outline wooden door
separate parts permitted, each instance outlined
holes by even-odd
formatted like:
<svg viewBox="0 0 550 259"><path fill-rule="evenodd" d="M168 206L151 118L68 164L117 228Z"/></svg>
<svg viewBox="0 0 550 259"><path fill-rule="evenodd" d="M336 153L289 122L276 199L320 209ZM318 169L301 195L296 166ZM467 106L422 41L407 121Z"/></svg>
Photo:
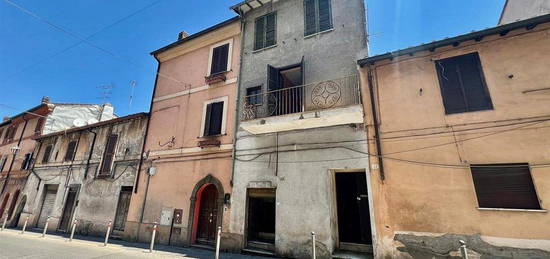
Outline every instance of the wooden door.
<svg viewBox="0 0 550 259"><path fill-rule="evenodd" d="M70 187L68 193L63 212L60 225L59 228L60 231L68 231L72 218L72 217L76 203L76 199L78 191L78 187Z"/></svg>
<svg viewBox="0 0 550 259"><path fill-rule="evenodd" d="M340 242L362 244L372 244L371 236L369 207L366 178L364 171L356 173L336 173L336 191L338 219L339 239Z"/></svg>
<svg viewBox="0 0 550 259"><path fill-rule="evenodd" d="M217 194L217 190L215 186L211 184L205 187L201 194L200 201L199 213L197 235L197 241L202 241L211 242L215 241L216 237L217 213L218 213L217 204L218 195Z"/></svg>
<svg viewBox="0 0 550 259"><path fill-rule="evenodd" d="M117 207L116 215L113 228L115 230L124 231L125 223L126 222L129 208L131 195L132 193L132 187L122 187L119 197L119 199Z"/></svg>

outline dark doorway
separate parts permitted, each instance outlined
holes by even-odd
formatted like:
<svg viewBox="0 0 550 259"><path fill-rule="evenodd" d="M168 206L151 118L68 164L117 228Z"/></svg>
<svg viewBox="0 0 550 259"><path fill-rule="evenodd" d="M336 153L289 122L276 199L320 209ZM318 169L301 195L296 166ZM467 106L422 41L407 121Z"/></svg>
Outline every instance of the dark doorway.
<svg viewBox="0 0 550 259"><path fill-rule="evenodd" d="M130 203L132 191L133 190L132 186L123 186L120 191L118 203L116 213L113 229L119 231L124 231L125 225L127 218Z"/></svg>
<svg viewBox="0 0 550 259"><path fill-rule="evenodd" d="M26 203L27 196L25 195L24 195L19 203L15 212L15 215L13 221L12 220L14 226L17 227L20 220L21 215L23 210Z"/></svg>
<svg viewBox="0 0 550 259"><path fill-rule="evenodd" d="M302 112L304 109L304 88L303 57L300 63L295 64L284 67L277 68L268 65L268 89L269 93L268 100L268 110L272 113L268 116L275 116Z"/></svg>
<svg viewBox="0 0 550 259"><path fill-rule="evenodd" d="M65 204L59 228L60 231L68 231L72 217L75 208L79 187L75 186L71 186L73 187L69 187Z"/></svg>
<svg viewBox="0 0 550 259"><path fill-rule="evenodd" d="M275 202L276 202L275 189L248 189L248 202L247 225L247 245L250 247L268 249L272 247L263 245L260 243L275 244L275 221L276 217Z"/></svg>
<svg viewBox="0 0 550 259"><path fill-rule="evenodd" d="M336 187L339 239L340 243L349 243L369 245L372 244L368 195L365 172L347 173L336 173Z"/></svg>
<svg viewBox="0 0 550 259"><path fill-rule="evenodd" d="M0 218L3 218L4 214L4 211L10 196L10 195L8 192L4 197L4 198L0 207ZM7 218L7 215L6 216Z"/></svg>
<svg viewBox="0 0 550 259"><path fill-rule="evenodd" d="M197 243L209 245L213 245L216 238L216 230L218 209L217 207L218 191L214 184L209 184L201 191L200 196L199 215L198 219L197 234Z"/></svg>
<svg viewBox="0 0 550 259"><path fill-rule="evenodd" d="M20 190L16 190L16 191L13 196L12 199L10 206L8 210L8 219L12 220L14 210L20 193Z"/></svg>

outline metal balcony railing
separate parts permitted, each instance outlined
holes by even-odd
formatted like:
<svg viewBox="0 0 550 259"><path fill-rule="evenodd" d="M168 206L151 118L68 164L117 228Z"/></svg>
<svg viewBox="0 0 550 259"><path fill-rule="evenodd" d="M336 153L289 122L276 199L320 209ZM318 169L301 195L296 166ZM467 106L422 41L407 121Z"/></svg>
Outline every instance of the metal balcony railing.
<svg viewBox="0 0 550 259"><path fill-rule="evenodd" d="M244 121L275 116L334 108L347 106L361 103L358 75L351 75L346 77L297 86L280 89L264 93L245 96L241 104L241 121Z"/></svg>

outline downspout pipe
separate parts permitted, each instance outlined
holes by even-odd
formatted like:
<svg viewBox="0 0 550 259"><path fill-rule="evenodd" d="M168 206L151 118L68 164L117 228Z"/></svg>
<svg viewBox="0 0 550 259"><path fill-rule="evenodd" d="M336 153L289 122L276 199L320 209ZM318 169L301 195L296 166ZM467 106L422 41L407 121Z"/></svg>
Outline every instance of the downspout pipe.
<svg viewBox="0 0 550 259"><path fill-rule="evenodd" d="M147 140L148 132L150 127L152 110L153 108L154 99L157 88L158 80L161 64L160 60L154 55L153 56L157 61L157 70L154 84L153 93L152 93L150 105L148 117L143 143L140 154L140 159L136 176L136 179L134 187L134 193L137 193L142 168ZM140 219L139 223L141 224L143 223L144 215L148 193L150 181L150 175L148 174L144 197L141 210ZM138 225L138 232L139 230L141 225Z"/></svg>
<svg viewBox="0 0 550 259"><path fill-rule="evenodd" d="M42 179L34 170L36 162L37 158L38 160L38 154L39 156L43 143L44 142L40 139L36 140L39 144L37 149L33 155L33 156L31 159L32 165L29 171L36 176L39 180L36 190L37 188L37 191L41 183ZM30 175L31 174L27 175L27 180Z"/></svg>
<svg viewBox="0 0 550 259"><path fill-rule="evenodd" d="M376 145L376 155L378 159L380 176L381 181L385 181L385 175L383 159L382 154L380 137L378 119L377 111L375 102L374 93L373 78L372 71L373 67L369 65L368 70L368 79L369 94L373 119L373 124L375 135L374 137Z"/></svg>
<svg viewBox="0 0 550 259"><path fill-rule="evenodd" d="M8 184L13 165L15 161L18 151L13 154L13 155L11 163L7 173L6 178L2 187L2 189L0 193L0 195L4 193L5 189ZM24 115L23 118L25 121L24 126L18 141L17 143L17 147L19 147L23 138L28 122L28 120L24 118Z"/></svg>
<svg viewBox="0 0 550 259"><path fill-rule="evenodd" d="M87 131L91 133L94 135L92 141L90 148L90 151L87 159L86 166L84 174L84 179L87 179L88 172L90 164L94 149L97 137L97 133L91 130L91 129Z"/></svg>
<svg viewBox="0 0 550 259"><path fill-rule="evenodd" d="M236 102L236 108L234 128L233 135L232 162L232 168L230 180L230 186L233 187L236 162L236 154L237 134L239 125L240 115L240 111L241 87L242 66L243 60L242 47L239 47L240 51L239 66L239 72L237 80L236 89L237 93ZM244 44L245 29L246 21L243 14L239 14L241 17L241 32L240 46L243 46Z"/></svg>

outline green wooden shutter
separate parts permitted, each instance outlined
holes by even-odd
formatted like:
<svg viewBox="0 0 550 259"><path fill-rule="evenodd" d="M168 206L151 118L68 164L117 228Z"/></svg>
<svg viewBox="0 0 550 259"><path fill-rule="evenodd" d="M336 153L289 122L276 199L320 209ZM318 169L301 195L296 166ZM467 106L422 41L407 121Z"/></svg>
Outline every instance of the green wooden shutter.
<svg viewBox="0 0 550 259"><path fill-rule="evenodd" d="M323 31L328 30L332 28L332 24L331 11L330 0L317 0L318 2L318 31Z"/></svg>
<svg viewBox="0 0 550 259"><path fill-rule="evenodd" d="M304 32L305 36L313 34L317 32L316 6L315 1L316 0L304 0L304 14L305 30Z"/></svg>
<svg viewBox="0 0 550 259"><path fill-rule="evenodd" d="M265 25L265 15L264 17L260 17L256 19L255 26L255 41L254 50L262 49L264 46Z"/></svg>
<svg viewBox="0 0 550 259"><path fill-rule="evenodd" d="M272 46L276 44L276 13L271 13L266 16L266 22L265 28L266 26L265 46L263 47L267 47Z"/></svg>

